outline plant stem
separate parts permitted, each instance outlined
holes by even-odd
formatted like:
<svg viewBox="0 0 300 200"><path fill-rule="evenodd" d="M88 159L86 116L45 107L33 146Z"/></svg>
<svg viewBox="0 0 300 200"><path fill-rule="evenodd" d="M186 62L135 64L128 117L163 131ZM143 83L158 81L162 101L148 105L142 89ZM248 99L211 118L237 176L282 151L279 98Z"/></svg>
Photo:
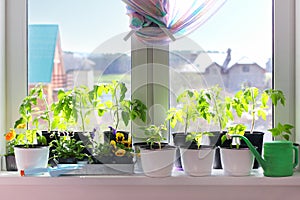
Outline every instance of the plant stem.
<svg viewBox="0 0 300 200"><path fill-rule="evenodd" d="M50 113L49 105L45 96L43 94L43 100L46 107L46 116L48 117L46 117L48 125L48 132L50 132L51 128L51 123L50 116L49 111Z"/></svg>
<svg viewBox="0 0 300 200"><path fill-rule="evenodd" d="M186 119L185 127L184 132L186 136L189 124L189 117L188 108L187 106L186 113L186 117L185 121Z"/></svg>
<svg viewBox="0 0 300 200"><path fill-rule="evenodd" d="M82 126L83 133L85 133L85 128L84 117L82 109L83 109L82 102L83 99L81 95L80 96L80 100L81 98L80 103L80 114Z"/></svg>
<svg viewBox="0 0 300 200"><path fill-rule="evenodd" d="M222 133L222 120L220 116L219 111L216 100L216 98L213 94L212 96L211 94L213 102L217 116L217 117L219 124L220 133Z"/></svg>
<svg viewBox="0 0 300 200"><path fill-rule="evenodd" d="M255 123L255 101L254 97L253 90L250 90L251 92L252 108L251 114L252 116L252 120L250 133L252 134L254 129Z"/></svg>
<svg viewBox="0 0 300 200"><path fill-rule="evenodd" d="M119 82L116 87L114 89L114 96L115 100L116 110L114 114L116 117L116 123L115 130L117 130L119 123L119 118L120 120L119 115L119 104L117 96L116 92L117 94L117 88L119 84Z"/></svg>

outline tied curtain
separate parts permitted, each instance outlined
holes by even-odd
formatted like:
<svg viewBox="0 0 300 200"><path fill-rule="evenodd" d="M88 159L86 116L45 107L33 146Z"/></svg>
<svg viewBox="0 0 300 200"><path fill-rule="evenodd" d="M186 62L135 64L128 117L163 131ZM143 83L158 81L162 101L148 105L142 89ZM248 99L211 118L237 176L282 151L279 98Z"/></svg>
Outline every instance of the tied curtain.
<svg viewBox="0 0 300 200"><path fill-rule="evenodd" d="M199 27L218 11L218 10L227 0L122 0L127 6L127 14L129 15L130 19L131 34L135 33L137 38L147 44L163 45L187 35Z"/></svg>

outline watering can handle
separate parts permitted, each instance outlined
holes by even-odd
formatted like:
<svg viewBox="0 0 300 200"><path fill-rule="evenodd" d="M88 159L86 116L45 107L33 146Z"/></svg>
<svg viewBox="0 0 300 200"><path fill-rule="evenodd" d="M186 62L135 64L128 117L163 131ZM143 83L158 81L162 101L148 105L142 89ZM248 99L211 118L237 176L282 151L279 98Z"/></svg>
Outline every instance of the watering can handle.
<svg viewBox="0 0 300 200"><path fill-rule="evenodd" d="M299 148L293 145L293 148L295 152L294 157L294 161L293 168L295 168L298 164L298 163L299 157L298 159L299 151L298 153L299 150L297 149Z"/></svg>

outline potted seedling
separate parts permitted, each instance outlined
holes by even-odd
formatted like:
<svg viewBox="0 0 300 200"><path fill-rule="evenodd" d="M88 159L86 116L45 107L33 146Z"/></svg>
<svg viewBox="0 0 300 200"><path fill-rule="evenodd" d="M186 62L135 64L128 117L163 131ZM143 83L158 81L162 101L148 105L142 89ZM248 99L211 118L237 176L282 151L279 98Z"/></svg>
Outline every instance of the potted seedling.
<svg viewBox="0 0 300 200"><path fill-rule="evenodd" d="M253 168L254 158L249 148L241 146L239 138L234 137L234 138L229 141L231 141L229 146L225 147L220 147L221 160L224 172L224 174L232 176L246 176L250 175L251 169ZM221 139L223 143L229 139L233 135L238 135L242 136L245 134L246 126L242 124L237 124L228 127L228 131L226 135L223 135Z"/></svg>
<svg viewBox="0 0 300 200"><path fill-rule="evenodd" d="M163 124L158 126L154 125L150 125L144 128L144 134L145 136L144 141L148 144L144 146L140 146L140 154L142 166L144 174L150 177L166 177L171 176L174 162L175 158L175 154L176 148L163 142L166 138L166 134L167 130L166 126Z"/></svg>
<svg viewBox="0 0 300 200"><path fill-rule="evenodd" d="M198 132L198 130L191 130L190 124L194 122L201 118L203 118L210 122L209 102L208 104L206 97L201 93L196 90L189 89L182 92L177 98L177 103L178 103L177 107L170 108L167 113L166 121L170 121L170 125L173 130L178 123L183 124L183 131L179 132L173 132L172 134L175 146L178 146L176 156L178 158L175 164L177 168L182 169L179 147L186 147L190 146L193 141L186 141L186 137L189 132Z"/></svg>
<svg viewBox="0 0 300 200"><path fill-rule="evenodd" d="M14 128L11 128L9 132L6 135L6 139L9 138L10 147L10 153L15 155L16 163L18 170L23 170L31 168L42 167L46 167L48 163L49 151L49 147L47 144L46 138L42 135L42 132L40 128L40 123L46 121L47 131L50 131L52 127L50 115L51 111L50 106L48 102L44 93L43 85L38 84L30 90L28 95L23 99L19 109L20 118L15 122ZM26 129L26 125L27 123L30 129ZM8 137L9 134L12 137Z"/></svg>
<svg viewBox="0 0 300 200"><path fill-rule="evenodd" d="M210 132L214 135L209 137L210 139L210 144L218 146L222 145L221 142L221 138L226 132L227 125L235 118L233 118L232 109L232 99L229 97L224 95L222 88L217 85L214 86L209 88L205 90L203 90L203 92L208 101L210 106L209 111L211 114L211 121L216 125L217 129L217 131L212 131ZM215 151L214 162L214 169L222 169L222 166L220 156L220 150L218 147Z"/></svg>
<svg viewBox="0 0 300 200"><path fill-rule="evenodd" d="M258 152L262 153L263 140L264 132L255 130L255 124L258 119L266 120L268 110L272 107L269 105L278 106L279 103L284 106L285 104L285 98L283 93L281 90L271 89L267 89L262 91L255 87L248 87L244 89L239 91L238 91L232 99L232 106L235 111L238 118L240 118L244 115L250 116L249 131L245 131L245 137L249 139L252 144L256 147ZM258 169L259 165L256 159L253 167ZM247 145L242 141L241 145Z"/></svg>
<svg viewBox="0 0 300 200"><path fill-rule="evenodd" d="M201 142L204 135L210 136L214 135L212 133L208 132L191 132L186 135L186 140L192 142L192 146L191 144L188 148L181 147L180 150L181 158L184 171L186 173L191 176L206 176L211 175L215 151L214 147L209 146L205 145L201 145Z"/></svg>

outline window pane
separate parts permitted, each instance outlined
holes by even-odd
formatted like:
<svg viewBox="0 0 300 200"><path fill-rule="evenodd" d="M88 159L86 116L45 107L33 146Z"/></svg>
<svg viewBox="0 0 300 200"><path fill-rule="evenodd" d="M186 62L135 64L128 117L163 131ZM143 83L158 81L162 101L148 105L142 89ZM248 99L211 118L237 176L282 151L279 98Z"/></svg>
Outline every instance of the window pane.
<svg viewBox="0 0 300 200"><path fill-rule="evenodd" d="M232 96L239 90L246 86L253 86L257 87L261 90L272 87L272 0L265 1L257 0L246 1L232 0L226 2L223 7L201 27L183 40L179 40L174 43L170 44L170 63L171 69L170 73L171 97L171 107L177 106L176 99L183 90L191 88L195 89L208 88L218 84L223 89L223 93L228 96ZM272 112L270 107L267 116L267 120L260 119L256 122L255 129L266 132L272 125ZM219 127L202 122L201 124L196 123L191 126L190 131L201 130L217 131ZM246 123L250 129L250 115L243 115L239 123ZM265 136L265 140L271 140L270 132ZM183 127L175 126L176 131L182 131Z"/></svg>
<svg viewBox="0 0 300 200"><path fill-rule="evenodd" d="M130 90L131 80L130 69L131 64L130 45L130 41L123 41L124 36L129 30L125 4L118 1L105 2L96 0L92 0L88 2L81 0L48 0L44 1L36 0L28 0L28 87L29 89L38 83L43 83L49 101L51 102L57 99L57 93L59 89L67 90L76 86L84 85L91 89L95 83L111 82L113 80L124 81L128 89L127 96L130 99ZM103 129L107 129L108 124L112 123L112 117L110 113L106 113L104 117L94 117L93 121L89 123L89 129L99 126ZM103 96L106 101L111 96ZM122 129L129 129L129 127L119 127Z"/></svg>

